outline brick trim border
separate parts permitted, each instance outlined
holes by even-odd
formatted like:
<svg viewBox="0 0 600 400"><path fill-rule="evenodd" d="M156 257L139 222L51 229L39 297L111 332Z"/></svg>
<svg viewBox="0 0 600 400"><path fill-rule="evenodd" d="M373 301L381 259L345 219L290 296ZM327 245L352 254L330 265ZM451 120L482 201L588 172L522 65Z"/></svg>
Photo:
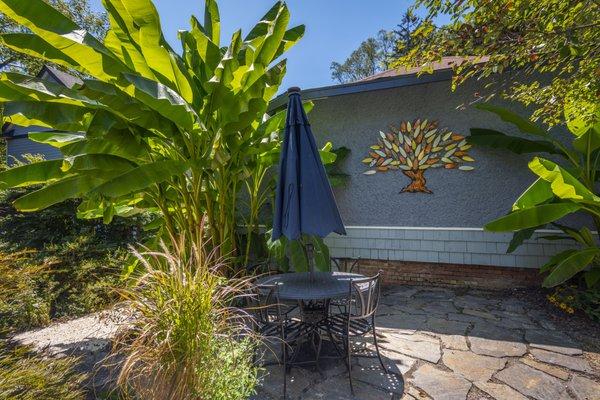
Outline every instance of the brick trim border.
<svg viewBox="0 0 600 400"><path fill-rule="evenodd" d="M383 284L388 285L400 284L479 288L500 290L504 289L540 286L542 280L538 270L530 268L500 267L496 266L417 262L407 261L361 259L353 271L372 276L382 269ZM345 259L345 262L350 262L350 259Z"/></svg>

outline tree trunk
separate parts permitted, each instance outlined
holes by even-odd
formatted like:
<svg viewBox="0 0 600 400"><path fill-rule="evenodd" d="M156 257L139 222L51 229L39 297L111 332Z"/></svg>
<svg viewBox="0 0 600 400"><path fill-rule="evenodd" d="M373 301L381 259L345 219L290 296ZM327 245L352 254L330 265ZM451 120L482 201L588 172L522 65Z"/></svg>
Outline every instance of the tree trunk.
<svg viewBox="0 0 600 400"><path fill-rule="evenodd" d="M426 186L426 180L424 176L424 170L420 170L412 171L414 170L404 171L403 169L402 173L411 179L411 183L402 189L401 193L405 192L414 193L420 192L421 193L426 193L430 194L432 193Z"/></svg>

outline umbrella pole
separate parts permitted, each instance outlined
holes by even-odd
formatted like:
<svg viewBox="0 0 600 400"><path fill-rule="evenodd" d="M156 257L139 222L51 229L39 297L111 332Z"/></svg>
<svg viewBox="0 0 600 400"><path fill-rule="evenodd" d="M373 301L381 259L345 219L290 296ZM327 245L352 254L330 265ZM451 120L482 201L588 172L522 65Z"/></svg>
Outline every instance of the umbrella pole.
<svg viewBox="0 0 600 400"><path fill-rule="evenodd" d="M303 247L305 251L305 254L307 258L309 273L310 280L313 281L314 279L314 246L312 243L302 240L304 241L302 241L304 245Z"/></svg>

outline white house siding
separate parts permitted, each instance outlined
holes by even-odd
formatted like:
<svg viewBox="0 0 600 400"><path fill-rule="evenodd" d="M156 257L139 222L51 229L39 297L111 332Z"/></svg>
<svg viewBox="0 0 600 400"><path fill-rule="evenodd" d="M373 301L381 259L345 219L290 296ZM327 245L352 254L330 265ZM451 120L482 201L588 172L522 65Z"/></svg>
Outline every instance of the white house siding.
<svg viewBox="0 0 600 400"><path fill-rule="evenodd" d="M548 241L539 238L556 231L539 231L512 254L505 253L513 234L486 232L479 228L439 228L403 227L346 226L347 236L333 234L325 239L332 257L355 258L378 260L405 261L510 267L529 268L538 268L549 260L552 255L572 247L571 242L565 241Z"/></svg>
<svg viewBox="0 0 600 400"><path fill-rule="evenodd" d="M18 138L7 139L7 153L9 165L13 165L16 159L17 160L23 161L23 155L27 154L42 155L46 160L57 159L62 157L62 156L59 150L48 145L35 142L25 137L18 137Z"/></svg>

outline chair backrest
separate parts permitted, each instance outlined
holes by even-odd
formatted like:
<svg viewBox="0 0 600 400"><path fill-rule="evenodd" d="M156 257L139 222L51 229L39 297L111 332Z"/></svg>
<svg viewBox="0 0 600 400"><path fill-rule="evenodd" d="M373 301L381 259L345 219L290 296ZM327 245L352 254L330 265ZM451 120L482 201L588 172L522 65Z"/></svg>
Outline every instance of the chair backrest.
<svg viewBox="0 0 600 400"><path fill-rule="evenodd" d="M349 284L349 292L347 312L350 319L363 319L372 316L377 310L380 294L380 282L381 270L375 276L364 278L352 279Z"/></svg>
<svg viewBox="0 0 600 400"><path fill-rule="evenodd" d="M247 297L247 311L252 315L253 315L257 323L262 324L277 322L282 320L281 302L279 300L277 285L271 285L260 284L254 285L250 288L250 293Z"/></svg>
<svg viewBox="0 0 600 400"><path fill-rule="evenodd" d="M350 273L355 272L354 270L356 267L356 272L360 274L360 258L353 259L349 258L331 257L331 262L336 269L340 272L345 272Z"/></svg>

